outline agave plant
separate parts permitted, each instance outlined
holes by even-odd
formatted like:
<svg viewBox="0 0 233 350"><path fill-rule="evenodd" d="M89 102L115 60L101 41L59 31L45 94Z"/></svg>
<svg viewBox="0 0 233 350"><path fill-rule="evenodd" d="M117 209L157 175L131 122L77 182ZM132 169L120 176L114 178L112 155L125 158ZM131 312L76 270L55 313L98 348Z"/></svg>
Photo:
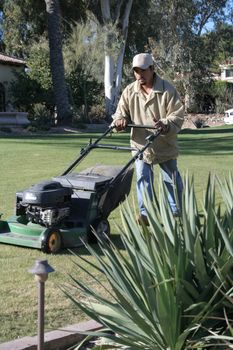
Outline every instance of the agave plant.
<svg viewBox="0 0 233 350"><path fill-rule="evenodd" d="M197 203L193 179L186 175L183 196L183 204L180 217L174 217L168 204L166 190L161 180L159 184L159 195L153 203L145 196L149 223L149 227L138 225L131 207L127 202L121 209L122 223L121 234L124 250L120 249L111 241L99 241L99 250L87 245L88 250L96 259L96 264L89 263L99 274L103 274L109 283L107 287L89 271L85 272L94 279L96 285L100 283L105 290L104 295L78 278L78 270L83 266L78 259L88 262L82 257L75 258L74 262L77 266L77 276L70 276L73 285L64 291L77 306L93 319L99 322L110 331L106 333L101 331L94 333L113 342L109 345L104 345L103 349L111 349L115 348L137 350L163 350L202 349L210 345L210 334L230 336L229 324L233 318L233 246L233 185L232 176L222 181L214 176L209 176L202 204ZM86 299L75 298L75 288L83 293Z"/></svg>

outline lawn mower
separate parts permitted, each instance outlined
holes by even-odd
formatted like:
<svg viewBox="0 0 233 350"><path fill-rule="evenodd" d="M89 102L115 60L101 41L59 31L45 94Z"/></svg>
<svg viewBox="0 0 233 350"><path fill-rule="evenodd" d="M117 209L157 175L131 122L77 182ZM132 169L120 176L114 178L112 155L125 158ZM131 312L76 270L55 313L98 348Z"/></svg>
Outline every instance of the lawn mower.
<svg viewBox="0 0 233 350"><path fill-rule="evenodd" d="M145 146L140 150L130 147L102 144L98 143L113 130L114 126L109 126L107 130L98 138L93 143L91 139L87 146L81 150L79 155L68 167L61 175L55 177L50 180L43 181L24 190L16 192L16 202L14 215L7 220L0 220L0 242L10 244L40 249L46 253L58 253L61 248L72 248L80 246L86 241L91 242L96 241L97 237L107 238L110 234L110 227L108 219L111 212L128 196L131 186L133 174L133 169L132 165L137 158L142 156L144 151L154 140L159 135L160 131L156 130L150 134L146 139ZM132 157L125 166L120 166L97 165L79 172L75 170L80 163L92 150L97 148L116 150L120 150L135 151ZM129 127L140 127L153 129L155 127L130 124Z"/></svg>

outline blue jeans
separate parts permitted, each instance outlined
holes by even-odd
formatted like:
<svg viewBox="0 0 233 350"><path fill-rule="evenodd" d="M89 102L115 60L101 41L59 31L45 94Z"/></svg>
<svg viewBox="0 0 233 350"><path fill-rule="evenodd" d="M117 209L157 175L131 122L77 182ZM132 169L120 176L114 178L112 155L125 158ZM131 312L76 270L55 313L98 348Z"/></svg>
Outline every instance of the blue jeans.
<svg viewBox="0 0 233 350"><path fill-rule="evenodd" d="M182 198L183 184L182 179L178 170L177 165L177 161L174 159L159 164L161 169L162 177L168 191L168 201L170 205L171 209L174 214L178 213L180 211ZM144 191L148 193L150 199L153 200L154 186L154 182L153 165L147 164L143 160L137 159L135 163L136 169L137 183L136 183L138 203L140 212L143 215L147 215L146 212L143 201L143 193ZM175 199L174 192L174 186L176 186L177 190L179 205L178 209Z"/></svg>

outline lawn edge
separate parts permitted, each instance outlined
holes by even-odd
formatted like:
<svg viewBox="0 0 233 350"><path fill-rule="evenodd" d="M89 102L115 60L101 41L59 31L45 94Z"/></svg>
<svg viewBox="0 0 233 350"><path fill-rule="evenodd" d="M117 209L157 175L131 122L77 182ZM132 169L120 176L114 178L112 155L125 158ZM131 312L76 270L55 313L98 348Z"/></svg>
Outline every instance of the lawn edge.
<svg viewBox="0 0 233 350"><path fill-rule="evenodd" d="M63 328L45 333L44 340L44 350L65 350L82 340L85 337L78 332L94 331L102 328L102 325L93 320L83 322L65 327ZM0 344L0 350L36 350L38 342L37 336L30 337L25 337Z"/></svg>

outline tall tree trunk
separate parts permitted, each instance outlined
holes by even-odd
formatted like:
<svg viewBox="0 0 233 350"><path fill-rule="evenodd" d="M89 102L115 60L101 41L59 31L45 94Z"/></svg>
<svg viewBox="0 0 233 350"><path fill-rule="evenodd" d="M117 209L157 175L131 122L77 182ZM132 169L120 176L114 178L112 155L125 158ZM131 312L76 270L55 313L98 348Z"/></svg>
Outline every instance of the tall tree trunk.
<svg viewBox="0 0 233 350"><path fill-rule="evenodd" d="M109 118L115 111L121 86L123 61L125 49L126 42L128 33L128 27L129 17L133 1L134 0L124 0L117 2L116 9L116 17L112 19L110 8L110 0L101 0L101 9L103 21L105 25L106 36L105 45L105 71L104 80L105 90L106 110L106 114ZM111 54L112 50L111 51L113 40L112 38L113 34L111 31L113 29L118 31L118 35L120 38L120 43L117 54L115 49L114 56ZM125 4L124 11L122 11L122 8Z"/></svg>
<svg viewBox="0 0 233 350"><path fill-rule="evenodd" d="M64 124L70 121L71 115L71 111L68 96L68 91L65 80L64 64L63 60L62 47L62 42L60 26L60 13L59 0L45 0L46 6L46 10L48 18L48 33L50 53L50 62L54 93L57 110L57 118L58 124Z"/></svg>

